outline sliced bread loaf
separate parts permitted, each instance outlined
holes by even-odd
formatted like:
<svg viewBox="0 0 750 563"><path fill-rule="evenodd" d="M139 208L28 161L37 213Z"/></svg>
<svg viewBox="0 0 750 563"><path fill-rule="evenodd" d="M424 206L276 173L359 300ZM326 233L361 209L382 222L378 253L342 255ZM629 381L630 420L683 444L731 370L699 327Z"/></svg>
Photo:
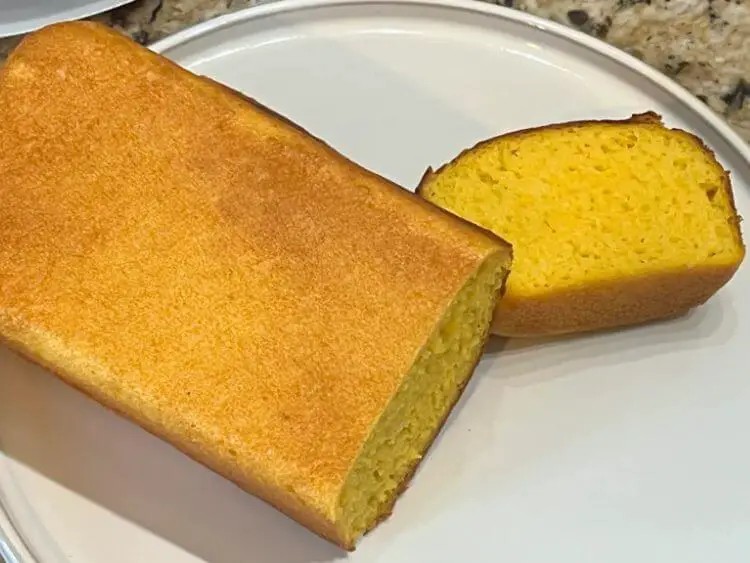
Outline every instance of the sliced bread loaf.
<svg viewBox="0 0 750 563"><path fill-rule="evenodd" d="M578 332L633 324L678 315L705 302L734 275L745 254L728 174L705 145L690 133L665 127L656 113L646 113L621 121L595 121L566 123L511 133L480 143L437 171L427 173L417 190L424 198L505 238L514 245L514 263L505 295L496 309L493 331L500 335L529 336Z"/></svg>
<svg viewBox="0 0 750 563"><path fill-rule="evenodd" d="M222 86L191 73L102 25L78 22L55 25L27 36L0 71L0 341L56 373L59 377L342 547L353 550L358 539L388 514L467 383L488 335L494 307L510 261L509 245L358 166L295 125Z"/></svg>

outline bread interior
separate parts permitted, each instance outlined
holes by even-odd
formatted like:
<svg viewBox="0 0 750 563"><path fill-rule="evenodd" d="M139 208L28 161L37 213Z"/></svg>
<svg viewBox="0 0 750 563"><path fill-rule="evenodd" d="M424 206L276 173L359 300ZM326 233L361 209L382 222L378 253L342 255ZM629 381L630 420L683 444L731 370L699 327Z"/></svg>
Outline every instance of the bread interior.
<svg viewBox="0 0 750 563"><path fill-rule="evenodd" d="M337 520L347 544L351 547L358 537L370 529L388 512L404 485L442 425L471 375L485 344L498 290L507 275L510 258L509 251L496 253L487 259L460 291L430 338L419 354L413 366L372 430L352 468L340 494Z"/></svg>
<svg viewBox="0 0 750 563"><path fill-rule="evenodd" d="M557 126L496 138L467 152L423 183L420 193L429 201L495 233L509 241L515 248L513 271L508 280L508 297L545 295L550 289L557 291L658 271L680 270L694 265L719 266L735 263L742 255L728 178L719 164L698 140L685 132L667 129L658 123L593 122Z"/></svg>

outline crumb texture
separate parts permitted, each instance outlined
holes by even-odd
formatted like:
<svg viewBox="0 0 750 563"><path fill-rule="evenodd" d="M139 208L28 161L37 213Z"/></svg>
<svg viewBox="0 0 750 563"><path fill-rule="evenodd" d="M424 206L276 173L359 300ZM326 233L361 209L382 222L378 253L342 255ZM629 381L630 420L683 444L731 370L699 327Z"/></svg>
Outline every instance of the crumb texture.
<svg viewBox="0 0 750 563"><path fill-rule="evenodd" d="M451 409L474 369L485 343L499 287L508 274L509 257L496 257L489 260L461 291L434 333L371 433L350 473L340 498L341 521L347 526L346 535L353 540L376 523L377 519L389 511L406 479L418 463Z"/></svg>
<svg viewBox="0 0 750 563"><path fill-rule="evenodd" d="M709 268L735 268L745 255L727 173L699 141L685 132L666 129L653 116L633 121L567 124L501 136L466 152L423 183L421 192L427 199L507 239L516 250L506 298L508 303L543 298L550 294L602 286L653 275Z"/></svg>

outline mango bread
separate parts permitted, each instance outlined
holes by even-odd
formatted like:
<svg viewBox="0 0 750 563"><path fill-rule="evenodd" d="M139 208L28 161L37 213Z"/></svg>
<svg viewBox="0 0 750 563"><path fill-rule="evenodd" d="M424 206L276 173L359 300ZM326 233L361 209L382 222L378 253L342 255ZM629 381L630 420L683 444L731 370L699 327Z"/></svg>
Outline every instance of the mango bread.
<svg viewBox="0 0 750 563"><path fill-rule="evenodd" d="M417 191L426 199L507 239L514 247L514 264L505 295L498 305L492 331L505 336L536 336L613 328L679 315L705 302L733 276L746 254L728 175L701 141L687 132L666 128L657 114L647 113L621 121L597 121L568 123L511 133L480 143L437 171L427 173Z"/></svg>
<svg viewBox="0 0 750 563"><path fill-rule="evenodd" d="M348 549L389 510L470 377L487 337L496 297L508 272L511 248L498 238L456 218L350 162L291 123L215 83L195 75L106 28L90 23L58 24L28 36L7 61L0 75L0 336L8 345L58 374L63 380L137 423L325 537Z"/></svg>

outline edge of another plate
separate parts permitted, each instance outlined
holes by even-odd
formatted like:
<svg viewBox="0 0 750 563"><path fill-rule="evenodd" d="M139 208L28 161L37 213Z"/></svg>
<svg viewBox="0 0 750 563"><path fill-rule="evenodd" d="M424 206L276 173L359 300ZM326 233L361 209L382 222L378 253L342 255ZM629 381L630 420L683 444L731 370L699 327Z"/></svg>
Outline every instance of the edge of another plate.
<svg viewBox="0 0 750 563"><path fill-rule="evenodd" d="M12 22L0 22L0 38L13 36L31 32L40 28L54 23L79 19L92 16L124 5L132 2L135 0L94 0L82 6L68 9L53 11L47 16Z"/></svg>

